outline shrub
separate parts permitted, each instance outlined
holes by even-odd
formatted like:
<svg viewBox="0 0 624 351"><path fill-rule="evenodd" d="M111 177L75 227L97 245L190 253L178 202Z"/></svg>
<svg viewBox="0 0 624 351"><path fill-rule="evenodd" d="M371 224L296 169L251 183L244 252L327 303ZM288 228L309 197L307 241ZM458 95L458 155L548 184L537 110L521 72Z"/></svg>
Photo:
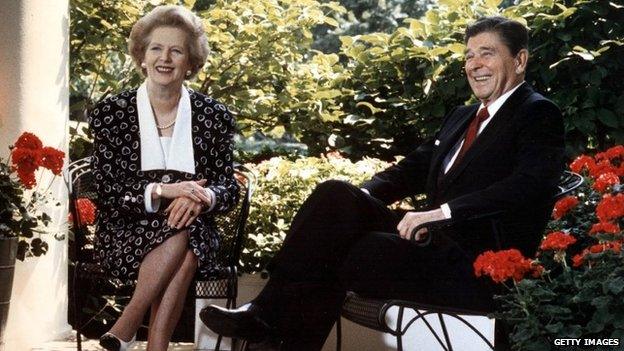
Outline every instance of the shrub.
<svg viewBox="0 0 624 351"><path fill-rule="evenodd" d="M624 80L609 78L624 76L624 8L612 2L592 0L525 0L504 9L497 8L502 1L441 1L421 18L404 20L405 25L390 33L372 33L342 38L341 56L349 75L340 86L343 93L337 101L343 113L338 122L329 122L332 126L331 132L324 136L310 135L305 140L312 150L320 150L325 145L312 145L313 140L339 140L333 146L357 158L363 155L385 158L398 154L405 154L436 131L444 115L453 107L471 101L471 92L463 72L463 33L466 25L481 16L501 14L526 24L529 28L531 49L526 80L561 107L564 115L570 154L577 154L588 148L604 148L624 141L624 99L620 93L624 88Z"/></svg>
<svg viewBox="0 0 624 351"><path fill-rule="evenodd" d="M440 1L421 18L402 19L402 25L390 33L373 33L341 37L341 48L339 54L323 54L312 49L313 31L318 26L336 27L339 23L334 19L346 11L335 2L256 0L245 1L217 0L206 9L192 0L185 0L184 4L195 9L203 17L212 52L205 67L189 85L226 103L235 113L242 133L250 137L257 129L278 138L285 132L307 144L311 155L318 155L334 148L356 160L364 156L392 159L394 155L404 154L433 134L450 108L473 100L463 73L463 32L467 24L484 15L501 14L527 24L530 30L530 60L526 80L563 108L570 154L587 149L601 149L624 141L624 99L620 93L624 88L624 80L611 78L624 75L624 8L613 1L587 0L523 0L503 9L500 0ZM131 25L156 2L102 0L96 4L85 0L73 0L71 10L71 89L73 110L84 108L105 95L138 85L140 78L134 71L125 50L125 41Z"/></svg>

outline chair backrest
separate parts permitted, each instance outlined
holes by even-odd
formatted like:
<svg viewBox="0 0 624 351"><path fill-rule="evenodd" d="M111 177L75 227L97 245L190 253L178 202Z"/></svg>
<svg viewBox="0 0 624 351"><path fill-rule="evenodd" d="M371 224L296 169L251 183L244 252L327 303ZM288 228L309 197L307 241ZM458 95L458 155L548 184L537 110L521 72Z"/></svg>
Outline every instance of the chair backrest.
<svg viewBox="0 0 624 351"><path fill-rule="evenodd" d="M98 198L91 168L90 157L85 157L69 164L67 171L66 178L69 196L69 207L72 218L72 228L70 238L69 253L71 262L94 262L94 251L95 229L89 218L85 218L85 213L79 210L79 201L88 201L96 206Z"/></svg>
<svg viewBox="0 0 624 351"><path fill-rule="evenodd" d="M221 233L221 246L216 259L218 265L226 267L237 267L240 256L245 234L245 226L249 212L250 203L254 182L253 173L243 166L237 164L235 167L235 175L239 188L239 200L235 207L225 214L218 215L214 218Z"/></svg>
<svg viewBox="0 0 624 351"><path fill-rule="evenodd" d="M70 243L70 261L95 262L95 255L93 251L93 246L95 238L95 228L84 217L79 208L78 202L88 200L97 206L98 199L89 156L71 163L68 167L66 178L69 191L70 205L70 212L73 218L73 247ZM216 258L218 266L229 267L236 267L239 260L244 237L245 224L249 213L249 206L254 182L253 173L241 165L235 165L235 175L239 188L239 200L236 206L227 213L216 216L215 220L221 233L221 247Z"/></svg>
<svg viewBox="0 0 624 351"><path fill-rule="evenodd" d="M558 186L559 191L554 197L555 201L556 200L570 193L579 187L584 182L583 178L580 174L569 171L565 171L560 180Z"/></svg>

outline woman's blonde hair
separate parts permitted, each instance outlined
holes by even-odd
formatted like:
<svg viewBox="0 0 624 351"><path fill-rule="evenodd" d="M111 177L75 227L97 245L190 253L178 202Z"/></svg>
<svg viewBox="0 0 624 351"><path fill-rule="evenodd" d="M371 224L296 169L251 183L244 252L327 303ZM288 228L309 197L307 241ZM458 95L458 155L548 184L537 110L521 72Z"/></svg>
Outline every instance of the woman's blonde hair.
<svg viewBox="0 0 624 351"><path fill-rule="evenodd" d="M145 74L145 69L141 67L145 54L147 46L150 40L150 36L154 29L158 27L173 27L181 29L188 34L188 39L189 61L191 68L191 74L188 78L195 75L203 66L209 53L208 42L203 27L202 20L192 12L183 6L169 5L156 7L135 23L131 31L129 39L129 52L138 70Z"/></svg>

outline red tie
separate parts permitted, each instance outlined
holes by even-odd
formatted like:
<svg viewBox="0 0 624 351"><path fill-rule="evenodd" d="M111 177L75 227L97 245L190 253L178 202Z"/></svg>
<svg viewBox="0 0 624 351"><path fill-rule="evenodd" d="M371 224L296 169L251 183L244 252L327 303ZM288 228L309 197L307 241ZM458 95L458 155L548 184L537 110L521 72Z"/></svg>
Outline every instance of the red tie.
<svg viewBox="0 0 624 351"><path fill-rule="evenodd" d="M471 122L467 130L464 142L454 162L455 165L461 160L472 144L476 138L481 124L487 119L489 118L489 114L486 106L479 110L475 118Z"/></svg>

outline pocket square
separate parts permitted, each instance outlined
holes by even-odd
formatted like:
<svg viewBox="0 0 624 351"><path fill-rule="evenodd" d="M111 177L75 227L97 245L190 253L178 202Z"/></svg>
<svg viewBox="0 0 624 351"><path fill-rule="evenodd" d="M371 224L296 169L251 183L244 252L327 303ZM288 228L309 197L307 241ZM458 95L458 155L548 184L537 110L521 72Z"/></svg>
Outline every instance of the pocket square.
<svg viewBox="0 0 624 351"><path fill-rule="evenodd" d="M438 146L440 144L440 140L438 140L436 139L434 143L435 146Z"/></svg>

